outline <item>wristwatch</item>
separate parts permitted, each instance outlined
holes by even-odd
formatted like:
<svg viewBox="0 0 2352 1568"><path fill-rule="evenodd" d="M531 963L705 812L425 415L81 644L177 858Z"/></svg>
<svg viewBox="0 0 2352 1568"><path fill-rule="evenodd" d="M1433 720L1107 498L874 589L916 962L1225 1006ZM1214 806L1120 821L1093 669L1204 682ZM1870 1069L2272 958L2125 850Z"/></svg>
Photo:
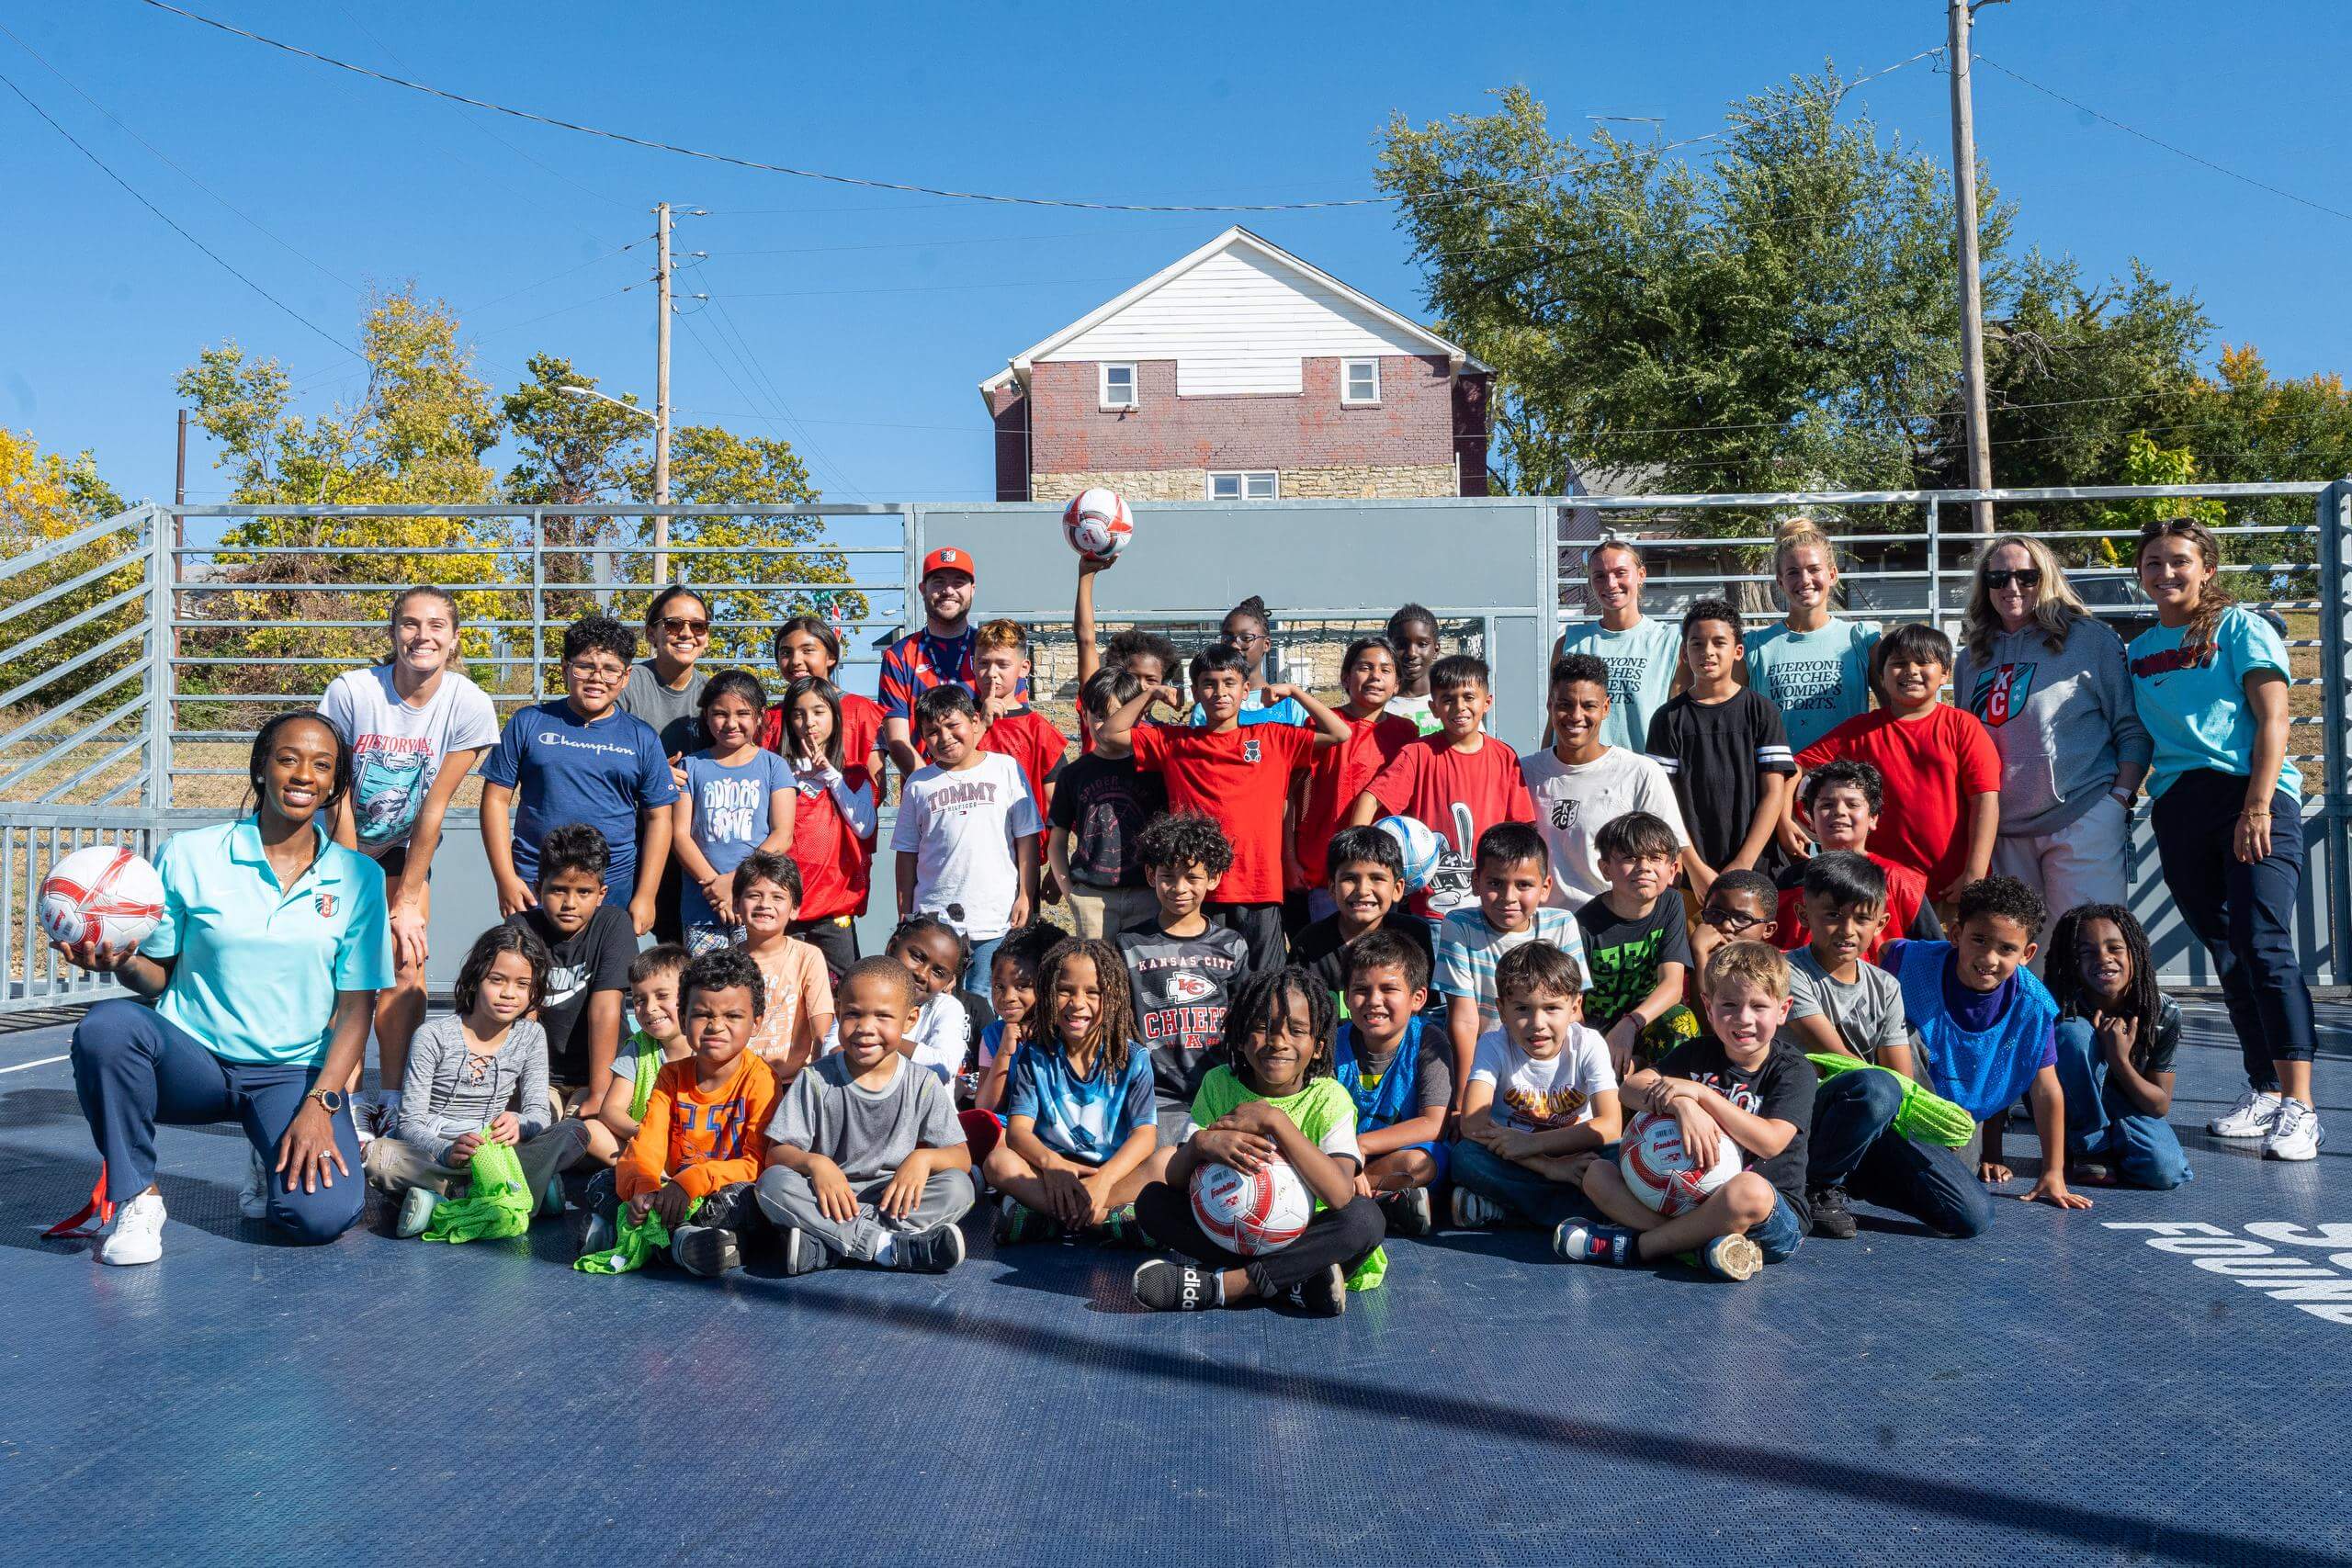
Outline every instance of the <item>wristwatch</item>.
<svg viewBox="0 0 2352 1568"><path fill-rule="evenodd" d="M346 1102L347 1097L343 1091L328 1089L319 1089L311 1091L304 1099L314 1100L331 1116L341 1111Z"/></svg>

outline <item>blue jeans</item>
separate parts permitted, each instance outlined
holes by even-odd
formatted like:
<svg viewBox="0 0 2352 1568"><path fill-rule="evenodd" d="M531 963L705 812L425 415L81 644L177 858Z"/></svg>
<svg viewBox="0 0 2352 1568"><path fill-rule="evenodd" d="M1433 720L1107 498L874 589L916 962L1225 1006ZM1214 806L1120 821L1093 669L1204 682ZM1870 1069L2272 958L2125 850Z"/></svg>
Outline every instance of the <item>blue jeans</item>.
<svg viewBox="0 0 2352 1568"><path fill-rule="evenodd" d="M2190 1179L2193 1175L2174 1130L2165 1119L2132 1111L2109 1080L2109 1066L2088 1021L2070 1017L2061 1021L2056 1029L2056 1068L2065 1097L2067 1145L2070 1155L2112 1163L2120 1182L2137 1188L2166 1191Z"/></svg>
<svg viewBox="0 0 2352 1568"><path fill-rule="evenodd" d="M1487 1199L1532 1225L1548 1230L1569 1219L1590 1220L1598 1216L1578 1187L1555 1181L1497 1155L1481 1145L1465 1138L1451 1145L1451 1177L1453 1184Z"/></svg>
<svg viewBox="0 0 2352 1568"><path fill-rule="evenodd" d="M1777 1194L1773 1212L1763 1221L1748 1228L1747 1235L1758 1247L1764 1263L1770 1265L1784 1262L1797 1251L1806 1234L1805 1226L1785 1195Z"/></svg>
<svg viewBox="0 0 2352 1568"><path fill-rule="evenodd" d="M970 955L964 971L961 985L963 988L984 998L989 997L993 958L1006 933L1000 933L998 937L970 942Z"/></svg>
<svg viewBox="0 0 2352 1568"><path fill-rule="evenodd" d="M1808 1185L1844 1187L1853 1198L1911 1216L1940 1233L1963 1237L1977 1235L1988 1228L1992 1213L1991 1196L1959 1154L1951 1148L1917 1142L1894 1131L1892 1124L1902 1100L1903 1083L1891 1070L1867 1068L1846 1071L1826 1080L1817 1092L1808 1154Z"/></svg>
<svg viewBox="0 0 2352 1568"><path fill-rule="evenodd" d="M92 1006L74 1032L70 1055L78 1099L106 1167L106 1197L119 1203L145 1190L155 1176L155 1129L158 1124L202 1125L237 1120L266 1167L276 1165L277 1145L318 1077L316 1066L247 1064L224 1060L144 1003L119 998ZM284 1178L273 1173L266 1182L268 1222L300 1242L331 1241L359 1220L367 1191L356 1135L346 1106L332 1120L335 1145L349 1171L314 1192L287 1191Z"/></svg>

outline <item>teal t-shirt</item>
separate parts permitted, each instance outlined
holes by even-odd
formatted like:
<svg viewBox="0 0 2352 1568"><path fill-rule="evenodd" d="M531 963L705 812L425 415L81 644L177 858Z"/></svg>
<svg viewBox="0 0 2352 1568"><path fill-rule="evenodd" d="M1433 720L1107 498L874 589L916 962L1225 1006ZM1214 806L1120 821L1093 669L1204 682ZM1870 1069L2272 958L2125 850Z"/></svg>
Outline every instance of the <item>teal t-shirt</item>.
<svg viewBox="0 0 2352 1568"><path fill-rule="evenodd" d="M2182 647L2188 628L2153 627L2132 641L2127 651L2136 710L2154 743L2148 793L2159 797L2186 772L2207 769L2245 777L2251 771L2256 723L2243 688L2246 675L2260 669L2290 675L2284 640L2267 619L2240 606L2225 609L2214 631L2213 646L2193 660ZM2277 788L2300 797L2301 776L2292 761L2282 761Z"/></svg>
<svg viewBox="0 0 2352 1568"><path fill-rule="evenodd" d="M1645 750L1650 719L1669 699L1681 652L1681 637L1677 626L1655 617L1645 617L1623 633L1607 630L1596 620L1570 628L1564 637L1561 653L1585 653L1600 658L1608 666L1611 708L1600 736L1605 744L1641 752Z"/></svg>
<svg viewBox="0 0 2352 1568"><path fill-rule="evenodd" d="M1800 752L1840 723L1870 710L1869 661L1881 633L1878 623L1833 618L1820 629L1799 633L1781 623L1746 634L1745 648L1750 684L1780 710L1791 750Z"/></svg>

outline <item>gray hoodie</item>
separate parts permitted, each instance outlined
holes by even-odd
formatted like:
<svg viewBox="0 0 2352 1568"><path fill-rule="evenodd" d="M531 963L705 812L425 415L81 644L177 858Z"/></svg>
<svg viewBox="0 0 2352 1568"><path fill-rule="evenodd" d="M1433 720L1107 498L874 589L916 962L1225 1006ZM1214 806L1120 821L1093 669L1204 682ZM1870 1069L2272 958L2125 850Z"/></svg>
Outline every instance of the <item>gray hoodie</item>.
<svg viewBox="0 0 2352 1568"><path fill-rule="evenodd" d="M2114 631L2094 619L2080 616L2071 624L2063 649L2052 651L2038 625L1995 636L1986 660L1979 661L1963 645L1958 656L1953 686L1955 701L1985 725L2003 761L1999 831L2003 836L2048 835L2083 817L2110 788L2120 766L2148 764L2153 743L2136 715L2123 643Z"/></svg>

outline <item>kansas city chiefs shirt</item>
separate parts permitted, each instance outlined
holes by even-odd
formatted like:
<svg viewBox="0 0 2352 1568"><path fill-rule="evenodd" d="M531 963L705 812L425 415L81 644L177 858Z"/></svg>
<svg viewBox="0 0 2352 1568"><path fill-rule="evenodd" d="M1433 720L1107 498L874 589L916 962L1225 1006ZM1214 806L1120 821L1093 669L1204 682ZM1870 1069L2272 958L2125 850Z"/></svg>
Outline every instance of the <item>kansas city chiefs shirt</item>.
<svg viewBox="0 0 2352 1568"><path fill-rule="evenodd" d="M1174 937L1149 922L1120 934L1115 940L1130 976L1139 1033L1152 1058L1156 1098L1163 1103L1189 1107L1222 1039L1230 994L1247 974L1248 943L1240 932L1216 925L1195 937Z"/></svg>

